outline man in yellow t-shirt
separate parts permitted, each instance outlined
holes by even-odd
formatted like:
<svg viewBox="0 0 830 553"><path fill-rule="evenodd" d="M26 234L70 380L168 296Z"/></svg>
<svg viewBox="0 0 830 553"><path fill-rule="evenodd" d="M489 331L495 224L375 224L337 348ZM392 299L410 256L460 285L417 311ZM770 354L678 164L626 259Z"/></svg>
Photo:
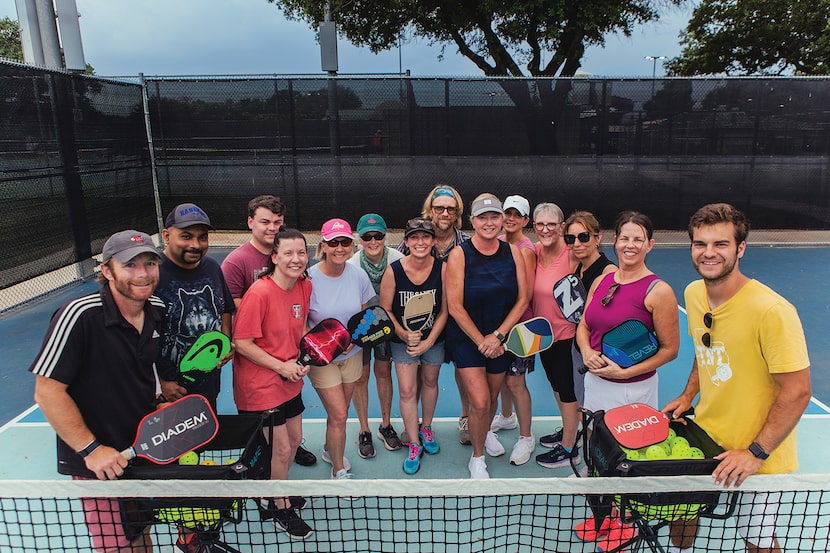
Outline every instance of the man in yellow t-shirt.
<svg viewBox="0 0 830 553"><path fill-rule="evenodd" d="M664 411L674 416L686 412L699 392L695 421L726 451L717 457L721 462L712 474L717 484L739 486L749 475L794 472L797 468L796 425L811 398L809 360L802 326L795 308L773 290L741 273L738 263L745 252L749 223L745 216L730 204L705 205L692 216L689 226L692 262L702 279L691 283L685 292L689 334L694 338L695 358L690 376L683 393L664 407ZM743 493L737 515L738 530L749 551L780 551L774 532L779 493ZM670 552L691 552L697 529L697 520L672 523Z"/></svg>

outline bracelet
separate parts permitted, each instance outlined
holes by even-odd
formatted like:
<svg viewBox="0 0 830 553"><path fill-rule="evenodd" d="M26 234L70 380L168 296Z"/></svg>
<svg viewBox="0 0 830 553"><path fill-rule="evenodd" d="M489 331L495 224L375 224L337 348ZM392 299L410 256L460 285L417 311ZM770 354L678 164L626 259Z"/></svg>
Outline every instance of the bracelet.
<svg viewBox="0 0 830 553"><path fill-rule="evenodd" d="M499 340L500 344L504 344L506 341L506 337L497 330L495 330L494 332L493 330L493 335Z"/></svg>
<svg viewBox="0 0 830 553"><path fill-rule="evenodd" d="M82 449L76 452L81 458L85 458L91 454L101 446L97 439L93 439L89 444Z"/></svg>

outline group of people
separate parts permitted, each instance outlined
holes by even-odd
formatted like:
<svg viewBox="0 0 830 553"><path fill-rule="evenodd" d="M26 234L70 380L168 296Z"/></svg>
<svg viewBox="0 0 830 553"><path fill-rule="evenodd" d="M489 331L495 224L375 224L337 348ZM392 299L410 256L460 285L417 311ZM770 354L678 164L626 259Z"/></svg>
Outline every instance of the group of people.
<svg viewBox="0 0 830 553"><path fill-rule="evenodd" d="M505 349L506 337L517 323L540 316L552 323L554 345L538 355L562 417L562 427L540 437L537 464L550 468L578 462L579 406L595 411L638 402L658 408L658 368L678 356L680 337L677 300L671 287L646 267L646 259L654 244L652 223L642 212L622 211L612 226L616 265L601 250L600 222L587 210L566 216L555 203L541 203L532 210L527 199L515 194L502 201L487 192L474 198L468 215L472 234L462 232L464 205L457 189L442 183L428 192L421 214L405 222L403 240L396 250L386 244L387 224L379 214L369 212L357 222L358 251L350 223L336 217L323 223L316 251L318 262L309 268L308 245L302 232L284 227L284 204L274 196L259 196L248 204L251 240L228 255L221 267L206 254L211 220L194 204L177 205L165 220L163 253L155 249L149 236L133 229L114 234L105 244L101 266L102 290L69 303L54 314L42 348L29 370L37 375L36 400L58 435L59 472L78 478L117 479L128 465L119 452L131 442L138 421L159 404L193 392L205 395L215 406L220 371L189 387L176 378L180 357L203 331L220 330L233 336L233 398L240 413L272 410L271 479L287 479L291 462L314 464L316 456L302 447L302 387L306 376L319 395L327 416L322 459L331 465L332 479L350 479L352 466L346 456L348 407L353 403L360 423L357 453L363 458L376 456L368 415L368 381L374 372L382 419L375 435L387 450L404 449L403 472L417 473L423 455L441 450L432 423L437 403L439 367L452 363L460 397L459 442L473 446L468 466L471 478L489 478L485 458L505 454L498 430L520 428L508 462L526 464L536 449L526 377L535 367L534 357L517 357ZM713 477L725 485L739 485L750 473L795 471L795 426L811 395L806 343L795 309L778 294L740 273L739 262L745 251L749 223L737 209L724 203L701 207L688 224L693 263L703 280L690 284L685 293L689 333L695 344L695 359L685 392L662 407L673 416L686 412L699 394L696 421L726 450ZM345 325L352 315L372 305L380 305L392 316L393 341L365 350L352 346L325 367L298 364L301 335L323 319L336 318ZM657 337L657 353L625 369L604 355L600 344L604 332L629 319L639 320ZM84 501L85 517L98 551L151 547L147 531L134 539L104 529L118 516L118 506ZM275 497L261 499L258 512L296 540L306 538L314 531L299 515L303 497ZM747 501L743 536L754 550L775 550L774 513L756 513ZM583 537L621 542L634 531L617 519L584 533ZM432 306L419 329L411 330L403 318L408 300L426 296ZM672 548L690 552L695 526L672 528ZM393 366L399 393L403 432L399 437L392 424ZM192 537L182 532L177 545L186 552ZM535 245L524 233L529 227L535 231Z"/></svg>

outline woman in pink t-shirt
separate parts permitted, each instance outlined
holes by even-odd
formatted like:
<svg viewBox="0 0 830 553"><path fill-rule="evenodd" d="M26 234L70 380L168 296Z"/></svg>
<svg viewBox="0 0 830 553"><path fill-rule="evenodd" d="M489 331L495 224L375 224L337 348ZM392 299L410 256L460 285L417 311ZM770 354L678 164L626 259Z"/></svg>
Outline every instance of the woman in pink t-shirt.
<svg viewBox="0 0 830 553"><path fill-rule="evenodd" d="M307 246L304 236L298 230L281 228L275 238L268 268L261 278L254 282L243 297L234 323L234 338L236 349L233 365L233 385L235 402L240 413L251 412L258 413L278 407L271 420L273 433L271 465L271 480L286 480L288 471L302 438L302 413L304 409L301 393L304 377L311 367L297 364L300 341L306 329L312 285L305 273L308 262ZM275 525L294 539L304 539L314 532L298 515L296 510L304 505L305 499L297 497L261 499L259 509L262 520L271 519Z"/></svg>

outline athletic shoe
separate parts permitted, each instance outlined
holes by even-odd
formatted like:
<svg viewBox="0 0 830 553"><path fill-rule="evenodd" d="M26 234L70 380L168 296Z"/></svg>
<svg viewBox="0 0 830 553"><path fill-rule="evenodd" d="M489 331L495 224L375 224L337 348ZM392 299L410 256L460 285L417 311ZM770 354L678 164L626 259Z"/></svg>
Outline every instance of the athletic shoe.
<svg viewBox="0 0 830 553"><path fill-rule="evenodd" d="M463 445L470 445L471 443L469 431L468 420L468 416L461 416L458 422L459 438L459 442Z"/></svg>
<svg viewBox="0 0 830 553"><path fill-rule="evenodd" d="M623 546L637 535L636 529L631 525L624 524L617 518L611 521L608 533L603 540L597 543L597 551L603 552L616 551Z"/></svg>
<svg viewBox="0 0 830 553"><path fill-rule="evenodd" d="M279 529L283 530L291 539L300 540L307 538L313 534L313 529L304 521L299 516L294 509L277 509L273 521L274 525Z"/></svg>
<svg viewBox="0 0 830 553"><path fill-rule="evenodd" d="M175 544L176 548L185 553L212 553L219 550L214 548L212 544L219 540L219 530L215 531L215 536L206 541L202 540L200 536L205 534L205 532L199 533L193 530L179 527L177 540ZM213 535L214 531L207 533Z"/></svg>
<svg viewBox="0 0 830 553"><path fill-rule="evenodd" d="M611 524L611 518L609 517L604 518L598 529L596 526L594 517L592 516L586 520L578 524L574 528L574 532L577 538L583 541L596 541L601 538L604 538L609 532Z"/></svg>
<svg viewBox="0 0 830 553"><path fill-rule="evenodd" d="M540 437L539 444L543 447L550 449L554 448L558 444L562 442L563 436L563 429L559 428L552 434L547 435Z"/></svg>
<svg viewBox="0 0 830 553"><path fill-rule="evenodd" d="M348 470L344 468L336 472L331 474L331 479L336 480L340 480L351 479L352 475Z"/></svg>
<svg viewBox="0 0 830 553"><path fill-rule="evenodd" d="M382 442L385 448L390 451L395 451L401 449L402 445L402 441L398 436L391 424L388 426L379 426L377 436Z"/></svg>
<svg viewBox="0 0 830 553"><path fill-rule="evenodd" d="M420 469L420 459L424 452L424 448L418 444L414 443L409 443L409 453L403 464L403 469L406 474L415 474Z"/></svg>
<svg viewBox="0 0 830 553"><path fill-rule="evenodd" d="M469 472L470 470L471 479L489 479L490 477L487 468L484 456L478 457L471 457L468 466Z"/></svg>
<svg viewBox="0 0 830 553"><path fill-rule="evenodd" d="M490 427L490 431L495 432L502 430L510 430L518 427L517 415L514 413L507 417L502 416L501 413L497 413L492 420Z"/></svg>
<svg viewBox="0 0 830 553"><path fill-rule="evenodd" d="M435 438L435 436L431 426L423 426L419 432L419 439L421 440L422 446L425 452L431 455L438 453L440 448Z"/></svg>
<svg viewBox="0 0 830 553"><path fill-rule="evenodd" d="M527 463L536 447L535 438L532 434L530 437L520 436L513 448L509 460L510 464L518 466Z"/></svg>
<svg viewBox="0 0 830 553"><path fill-rule="evenodd" d="M300 445L297 449L294 460L295 463L302 466L311 466L315 465L317 461L317 457L311 452L306 449Z"/></svg>
<svg viewBox="0 0 830 553"><path fill-rule="evenodd" d="M367 431L359 433L358 446L358 453L361 458L373 458L376 454L372 439L371 433Z"/></svg>
<svg viewBox="0 0 830 553"><path fill-rule="evenodd" d="M273 499L268 499L262 498L257 502L257 506L260 516L260 520L270 520L274 518L277 510L276 505ZM288 499L290 509L299 510L303 509L307 504L307 500L300 496L290 496Z"/></svg>
<svg viewBox="0 0 830 553"><path fill-rule="evenodd" d="M503 455L505 453L505 449L502 444L498 441L496 434L491 431L488 431L486 436L485 443L485 450L491 457L495 457Z"/></svg>
<svg viewBox="0 0 830 553"><path fill-rule="evenodd" d="M554 468L570 464L572 458L574 459L574 463L578 464L580 460L577 447L574 447L571 452L567 452L561 444L559 444L548 452L536 456L536 462L541 466L548 468Z"/></svg>
<svg viewBox="0 0 830 553"><path fill-rule="evenodd" d="M328 450L324 449L323 451L322 458L323 461L329 464L332 464L332 460ZM344 455L343 460L343 465L345 470L348 471L352 468L349 461Z"/></svg>

